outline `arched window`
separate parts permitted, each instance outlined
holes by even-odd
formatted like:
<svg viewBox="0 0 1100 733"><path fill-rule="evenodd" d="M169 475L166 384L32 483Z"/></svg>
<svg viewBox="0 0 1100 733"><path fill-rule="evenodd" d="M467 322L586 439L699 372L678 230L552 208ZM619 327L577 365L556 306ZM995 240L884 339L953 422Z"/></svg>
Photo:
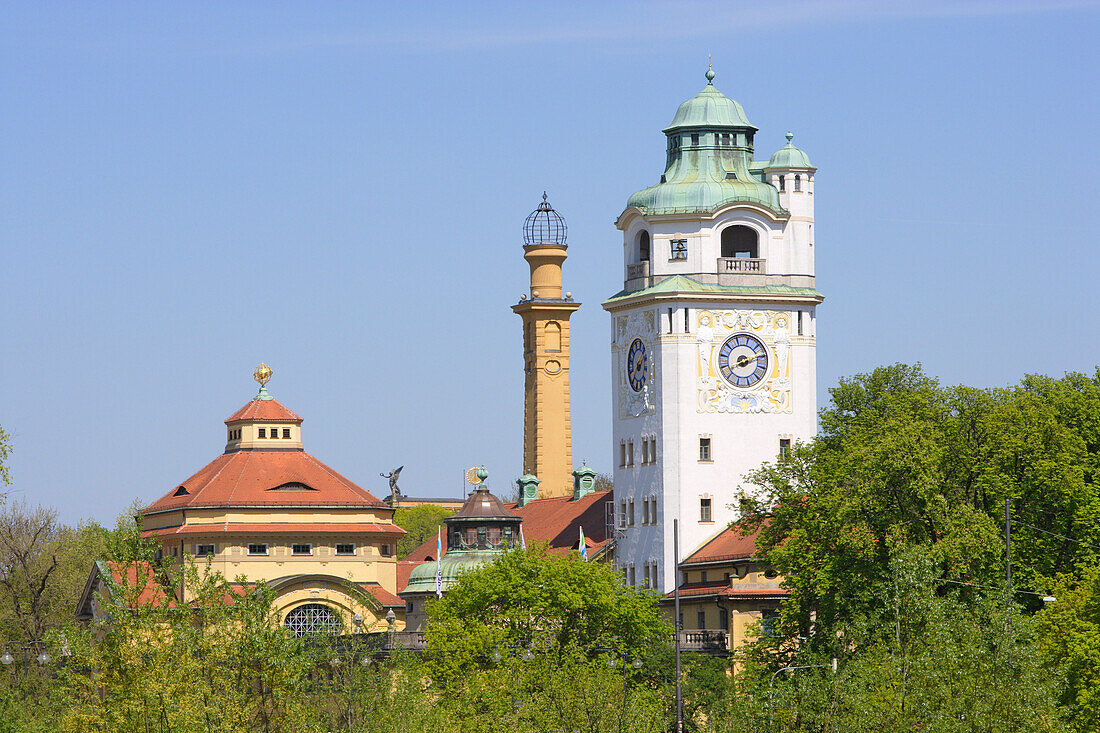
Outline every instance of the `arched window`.
<svg viewBox="0 0 1100 733"><path fill-rule="evenodd" d="M560 351L562 339L561 336L561 326L556 322L550 322L546 324L544 331L545 335L545 347L547 351Z"/></svg>
<svg viewBox="0 0 1100 733"><path fill-rule="evenodd" d="M794 191L801 191L801 176L796 173L794 180Z"/></svg>
<svg viewBox="0 0 1100 733"><path fill-rule="evenodd" d="M650 261L650 236L648 231L642 231L638 236L638 242L639 262L646 262Z"/></svg>
<svg viewBox="0 0 1100 733"><path fill-rule="evenodd" d="M732 257L753 258L758 258L758 240L756 231L748 226L734 225L723 230L721 234L721 257L728 258Z"/></svg>
<svg viewBox="0 0 1100 733"><path fill-rule="evenodd" d="M284 624L288 631L293 635L299 637L311 634L326 634L335 635L342 632L342 622L337 612L327 605L311 603L297 607L287 614Z"/></svg>
<svg viewBox="0 0 1100 733"><path fill-rule="evenodd" d="M785 176L781 174L778 177L778 184L779 182L778 190L781 192L785 192Z"/></svg>

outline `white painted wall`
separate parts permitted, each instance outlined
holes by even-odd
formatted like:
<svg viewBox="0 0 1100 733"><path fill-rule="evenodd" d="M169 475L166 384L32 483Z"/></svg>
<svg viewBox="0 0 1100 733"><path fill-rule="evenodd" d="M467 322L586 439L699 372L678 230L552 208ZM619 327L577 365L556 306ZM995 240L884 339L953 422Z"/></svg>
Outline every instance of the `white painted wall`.
<svg viewBox="0 0 1100 733"><path fill-rule="evenodd" d="M637 583L643 582L646 563L659 562L660 591L669 592L676 581L672 536L673 518L680 518L680 558L688 555L738 517L734 502L741 489L753 491L744 474L777 457L780 437L806 441L816 433L816 375L815 308L813 304L767 300L749 302L695 293L612 311L613 457L616 503L633 500L635 524L620 535L615 564L622 569L634 565ZM644 227L651 232L651 272L655 275L716 273L722 228L738 223L757 228L769 274L814 275L812 177L803 172L802 192L793 192L793 174L789 173L783 204L791 213L790 221L776 223L750 207L728 209L716 217L649 222L639 215L627 221L624 231L624 267L637 261L637 235ZM736 390L712 375L701 379L699 316L704 313L734 325L713 328L711 366L716 367L718 348L729 333L752 332L765 343L771 365L767 381L784 396L778 406L768 401L766 411L708 411L708 405L731 406L758 390ZM631 391L625 380L627 351L635 337L645 342L652 371L644 397ZM668 239L688 238L688 260L669 262ZM657 462L641 466L642 439L650 434L657 437ZM641 526L643 500L658 496L657 524ZM778 325L786 325L789 342L785 374L771 374L786 341ZM699 462L699 435L711 436L712 463ZM634 442L634 466L620 466L620 443ZM700 497L711 497L712 522L700 522ZM724 397L700 401L712 386ZM802 314L802 335L797 332L799 310Z"/></svg>

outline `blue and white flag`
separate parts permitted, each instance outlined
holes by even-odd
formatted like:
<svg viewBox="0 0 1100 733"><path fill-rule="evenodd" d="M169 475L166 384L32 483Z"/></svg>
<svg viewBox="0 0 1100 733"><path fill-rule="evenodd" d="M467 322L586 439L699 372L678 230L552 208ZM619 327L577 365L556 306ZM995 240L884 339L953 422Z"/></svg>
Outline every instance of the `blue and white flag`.
<svg viewBox="0 0 1100 733"><path fill-rule="evenodd" d="M442 582L441 559L442 552L441 539L441 527L437 529L437 550L436 561L437 563L435 581L436 587L435 591L438 598L441 598L443 594Z"/></svg>
<svg viewBox="0 0 1100 733"><path fill-rule="evenodd" d="M588 556L587 547L582 527L578 527L579 531L579 542L578 551L582 559L586 561L588 560Z"/></svg>
<svg viewBox="0 0 1100 733"><path fill-rule="evenodd" d="M526 547L525 540L523 532L522 526L521 524L519 528L520 544L522 550L526 551Z"/></svg>

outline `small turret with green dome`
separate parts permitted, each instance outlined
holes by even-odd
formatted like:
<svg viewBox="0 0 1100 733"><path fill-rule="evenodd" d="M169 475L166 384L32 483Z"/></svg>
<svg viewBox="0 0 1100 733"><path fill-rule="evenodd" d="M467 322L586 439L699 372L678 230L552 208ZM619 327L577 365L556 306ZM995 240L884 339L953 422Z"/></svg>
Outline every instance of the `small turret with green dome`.
<svg viewBox="0 0 1100 733"><path fill-rule="evenodd" d="M772 155L765 169L800 169L816 171L805 152L793 145L793 133L788 131L786 135L787 143Z"/></svg>
<svg viewBox="0 0 1100 733"><path fill-rule="evenodd" d="M628 199L627 208L635 207L646 215L711 212L733 203L757 204L780 216L786 215L775 188L761 180L753 169L753 142L757 128L750 123L741 105L718 91L713 84L715 72L708 68L706 87L695 96L680 105L671 124L662 131L667 135L666 168L659 183L634 194Z"/></svg>
<svg viewBox="0 0 1100 733"><path fill-rule="evenodd" d="M433 558L413 569L406 587L400 594L415 603L416 597L435 595L437 563L441 578L442 591L446 592L455 582L462 571L490 562L504 552L520 545L519 529L522 519L507 509L501 500L490 492L486 482L489 473L483 467L476 470L477 486L456 514L443 520L447 552L442 558Z"/></svg>

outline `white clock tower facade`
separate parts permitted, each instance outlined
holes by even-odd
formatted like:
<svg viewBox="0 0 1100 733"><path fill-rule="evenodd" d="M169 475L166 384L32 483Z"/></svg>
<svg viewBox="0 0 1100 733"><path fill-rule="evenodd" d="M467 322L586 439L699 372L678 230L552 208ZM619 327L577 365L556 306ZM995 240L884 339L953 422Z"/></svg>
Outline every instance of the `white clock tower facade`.
<svg viewBox="0 0 1100 733"><path fill-rule="evenodd" d="M767 161L754 161L754 128L739 104L716 91L709 69L704 90L681 105L668 129L665 171L659 183L632 195L615 225L623 232L624 288L602 305L612 315L612 354L614 479L619 531L615 563L630 582L668 592L676 581L672 535L674 518L680 520L680 556L684 557L737 518L736 496L753 488L744 475L777 456L795 441L809 440L816 432L815 346L816 306L824 300L814 283L814 167L790 140Z"/></svg>

